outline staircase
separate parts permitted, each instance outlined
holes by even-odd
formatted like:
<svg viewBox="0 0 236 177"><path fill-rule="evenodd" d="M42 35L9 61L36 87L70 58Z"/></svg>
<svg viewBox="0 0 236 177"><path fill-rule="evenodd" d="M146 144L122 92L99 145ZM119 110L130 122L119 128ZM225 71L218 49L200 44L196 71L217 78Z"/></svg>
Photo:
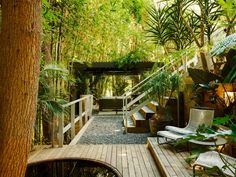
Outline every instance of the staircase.
<svg viewBox="0 0 236 177"><path fill-rule="evenodd" d="M155 113L156 108L157 110L157 104L153 102L148 103L150 104L144 106L138 111L133 114L131 115L133 116L128 117L127 131L129 133L144 133L149 132L149 120Z"/></svg>
<svg viewBox="0 0 236 177"><path fill-rule="evenodd" d="M163 70L167 69L172 71L173 72L182 72L180 71L186 72L188 67L192 65L196 65L198 61L197 57L195 56L194 58L188 61L186 60L184 64L179 64L183 57L180 57L180 61L176 61L168 63L149 76L122 95L123 99L123 120L125 128L126 133L142 133L149 132L149 120L156 112L158 108L158 103L151 100L144 99L148 92L149 91L143 92L141 92L141 90L145 84L152 80L161 70Z"/></svg>

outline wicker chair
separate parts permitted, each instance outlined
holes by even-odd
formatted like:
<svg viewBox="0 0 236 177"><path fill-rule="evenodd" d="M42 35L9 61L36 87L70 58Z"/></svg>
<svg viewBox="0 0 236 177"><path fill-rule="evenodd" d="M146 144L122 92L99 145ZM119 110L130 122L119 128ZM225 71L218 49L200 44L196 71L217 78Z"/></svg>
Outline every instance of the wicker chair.
<svg viewBox="0 0 236 177"><path fill-rule="evenodd" d="M203 125L211 126L213 121L214 114L214 110L212 109L205 109L191 108L190 110L190 114L189 121L186 127L182 128L173 126L166 126L164 131L158 131L157 134L157 140L160 145L159 137L165 138L166 142L164 143L167 143L172 142L185 137L190 134L195 134L197 129L199 126L205 124Z"/></svg>
<svg viewBox="0 0 236 177"><path fill-rule="evenodd" d="M193 176L195 177L196 175L196 167L198 166L206 168L211 168L216 167L223 173L228 176L235 177L236 175L236 170L235 172L236 166L236 158L231 157L221 153L219 153L215 151L207 151L209 152L201 153L193 165ZM227 166L229 168L226 168L226 164Z"/></svg>

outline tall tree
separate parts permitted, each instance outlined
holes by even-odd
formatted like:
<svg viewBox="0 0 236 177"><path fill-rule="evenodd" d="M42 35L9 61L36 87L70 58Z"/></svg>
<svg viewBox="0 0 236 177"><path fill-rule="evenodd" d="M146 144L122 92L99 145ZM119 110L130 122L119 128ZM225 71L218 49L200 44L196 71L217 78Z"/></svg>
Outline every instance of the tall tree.
<svg viewBox="0 0 236 177"><path fill-rule="evenodd" d="M31 146L32 132L36 111L36 101L38 88L39 68L40 44L41 18L41 0L1 0L2 19L2 23L0 35L0 86L0 159L0 177L23 177L26 169L28 155Z"/></svg>

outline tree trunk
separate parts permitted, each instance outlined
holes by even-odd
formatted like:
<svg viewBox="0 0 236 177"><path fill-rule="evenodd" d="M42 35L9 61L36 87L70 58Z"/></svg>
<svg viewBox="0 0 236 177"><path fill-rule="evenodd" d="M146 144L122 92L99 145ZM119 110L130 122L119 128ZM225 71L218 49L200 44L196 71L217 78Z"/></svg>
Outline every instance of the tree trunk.
<svg viewBox="0 0 236 177"><path fill-rule="evenodd" d="M39 69L40 42L41 22L41 0L2 0L2 24L0 36L0 87L0 160L0 177L24 177L27 163L28 154L30 150L32 138L32 133L36 112L36 103L38 87Z"/></svg>
<svg viewBox="0 0 236 177"><path fill-rule="evenodd" d="M208 67L207 63L206 54L205 52L200 51L200 57L202 64L202 66L203 70L208 71Z"/></svg>

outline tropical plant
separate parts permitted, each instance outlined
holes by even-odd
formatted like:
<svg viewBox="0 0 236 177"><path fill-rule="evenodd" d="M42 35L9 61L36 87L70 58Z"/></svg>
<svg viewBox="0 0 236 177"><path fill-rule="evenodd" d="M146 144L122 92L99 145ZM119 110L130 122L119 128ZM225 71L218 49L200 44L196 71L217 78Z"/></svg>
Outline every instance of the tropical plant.
<svg viewBox="0 0 236 177"><path fill-rule="evenodd" d="M149 11L150 17L150 21L148 24L150 29L147 31L153 35L148 36L152 38L157 38L156 41L162 41L162 45L166 45L168 43L170 46L174 44L175 48L178 49L189 47L192 43L194 41L199 50L200 57L202 62L202 66L204 70L208 70L206 58L206 52L204 48L206 45L205 35L207 38L207 42L210 43L211 41L211 36L217 28L217 21L221 13L220 7L216 1L217 0L203 0L205 1L197 0L177 0L166 3L166 7L154 7Z"/></svg>
<svg viewBox="0 0 236 177"><path fill-rule="evenodd" d="M220 41L220 45L218 45L211 51L215 51L215 55L217 52L218 57L227 59L222 70L221 74L223 79L222 78L222 83L232 83L234 82L236 78L236 73L235 75L236 69L236 49L235 51L236 44L234 38L236 37L234 32L234 34L231 35L226 37L228 39Z"/></svg>
<svg viewBox="0 0 236 177"><path fill-rule="evenodd" d="M61 79L67 79L69 74L68 70L60 66L55 64L51 64L43 66L43 64L42 63L41 68L39 83L39 87L37 103L37 113L35 127L35 136L34 143L36 144L41 143L39 144L53 142L54 137L53 136L53 131L55 128L54 121L55 123L54 119L59 116L64 112L62 105L66 103L66 100L61 96L64 95L68 95L62 92L60 93L53 88L50 83L57 77Z"/></svg>
<svg viewBox="0 0 236 177"><path fill-rule="evenodd" d="M192 77L193 81L196 83L209 83L209 82L218 80L218 82L225 83L233 83L236 78L236 53L235 49L236 45L236 33L235 33L226 37L220 41L214 46L210 52L211 57L221 57L221 58L225 57L226 61L220 75L215 74L207 71L205 71L198 69L192 69L190 68L188 69L190 77Z"/></svg>
<svg viewBox="0 0 236 177"><path fill-rule="evenodd" d="M162 70L154 77L144 86L144 89L147 93L148 98L150 98L157 101L160 108L165 108L169 99L172 97L174 92L180 88L181 78L179 74L177 73L170 73L172 72Z"/></svg>
<svg viewBox="0 0 236 177"><path fill-rule="evenodd" d="M152 6L148 11L148 12L150 16L147 22L147 24L149 27L150 28L146 30L148 34L147 37L156 44L159 45L163 46L165 53L168 53L166 46L168 41L168 37L167 32L166 30L168 25L167 21L168 21L166 10L168 8L158 8L158 9L154 6Z"/></svg>
<svg viewBox="0 0 236 177"><path fill-rule="evenodd" d="M147 24L150 28L146 30L148 34L147 37L156 44L161 45L162 45L165 51L165 53L168 53L173 47L172 51L175 50L180 50L190 46L193 41L188 29L183 22L180 15L180 10L185 11L187 10L187 6L181 6L181 3L177 3L170 6L160 7L152 6L152 7L148 9L149 17ZM190 27L191 26L194 30L196 26L197 28L197 21L192 14L189 14Z"/></svg>

